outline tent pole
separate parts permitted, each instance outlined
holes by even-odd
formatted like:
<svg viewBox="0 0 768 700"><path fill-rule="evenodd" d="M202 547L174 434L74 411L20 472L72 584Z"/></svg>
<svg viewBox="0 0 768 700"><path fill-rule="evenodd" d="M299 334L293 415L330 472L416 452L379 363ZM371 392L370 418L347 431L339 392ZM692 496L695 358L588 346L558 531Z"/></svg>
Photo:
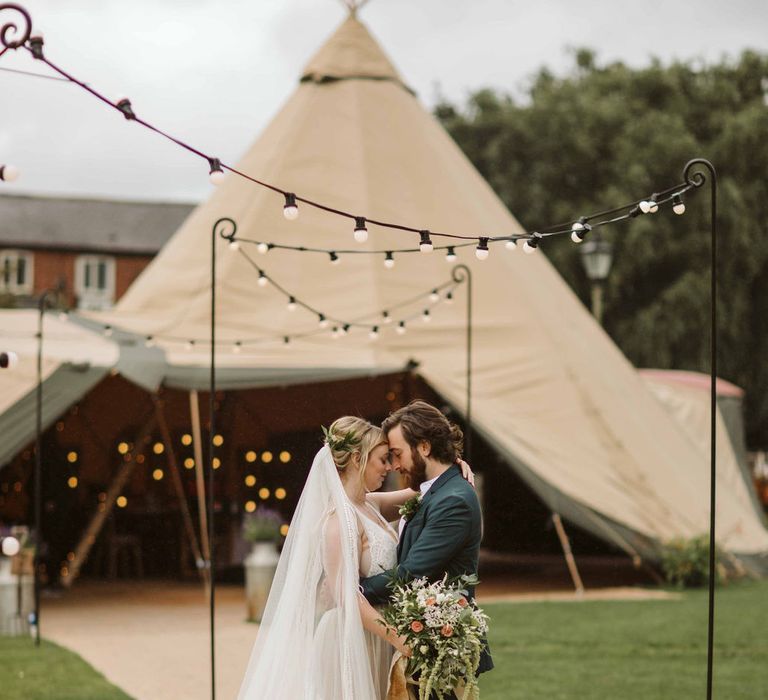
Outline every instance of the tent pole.
<svg viewBox="0 0 768 700"><path fill-rule="evenodd" d="M157 423L154 415L149 418L140 431L132 450L124 456L123 461L110 485L102 508L98 508L80 539L74 552L74 558L70 564L68 576L62 578L61 584L68 589L77 577L88 556L91 549L104 524L111 513L118 496L127 483L136 464L136 456L143 453L151 438L151 433Z"/></svg>
<svg viewBox="0 0 768 700"><path fill-rule="evenodd" d="M472 388L472 307L473 303L472 286L472 276L470 268L462 263L452 267L452 277L455 282L460 283L466 281L467 285L467 309L466 332L466 388L464 458L471 463L472 455L472 425L471 410Z"/></svg>
<svg viewBox="0 0 768 700"><path fill-rule="evenodd" d="M191 390L189 395L191 423L192 427L194 458L200 532L203 568L205 575L205 591L206 597L210 597L210 552L208 534L208 527L206 507L206 491L203 472L203 463L201 430L198 397L198 390Z"/></svg>
<svg viewBox="0 0 768 700"><path fill-rule="evenodd" d="M576 595L582 595L584 592L584 587L572 551L571 546L563 525L559 513L553 512L552 519L565 556L566 561L575 589Z"/></svg>
<svg viewBox="0 0 768 700"><path fill-rule="evenodd" d="M706 699L712 699L714 623L716 556L716 540L715 536L716 526L716 426L717 404L716 386L717 372L717 191L717 176L713 163L701 157L689 161L684 168L683 175L687 184L698 187L705 184L707 177L702 171L702 166L708 170L710 175L710 299L711 312L710 323L710 498L708 620L707 666L707 682Z"/></svg>
<svg viewBox="0 0 768 700"><path fill-rule="evenodd" d="M197 566L200 577L205 586L206 578L201 564L203 560L183 486L176 456L163 408L163 403L157 394L153 394L152 398L155 408L157 420L167 452L167 461L171 475L173 486L178 498L184 526Z"/></svg>

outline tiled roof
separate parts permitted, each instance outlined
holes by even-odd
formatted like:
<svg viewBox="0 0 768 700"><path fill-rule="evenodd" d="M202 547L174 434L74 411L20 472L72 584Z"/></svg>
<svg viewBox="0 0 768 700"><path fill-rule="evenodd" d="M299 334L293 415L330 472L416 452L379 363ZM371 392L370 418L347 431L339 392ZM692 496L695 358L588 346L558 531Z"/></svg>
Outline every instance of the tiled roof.
<svg viewBox="0 0 768 700"><path fill-rule="evenodd" d="M13 195L1 194L0 199L0 247L47 249L134 254L156 254L178 228L194 208L192 204L150 202L137 202Z"/></svg>

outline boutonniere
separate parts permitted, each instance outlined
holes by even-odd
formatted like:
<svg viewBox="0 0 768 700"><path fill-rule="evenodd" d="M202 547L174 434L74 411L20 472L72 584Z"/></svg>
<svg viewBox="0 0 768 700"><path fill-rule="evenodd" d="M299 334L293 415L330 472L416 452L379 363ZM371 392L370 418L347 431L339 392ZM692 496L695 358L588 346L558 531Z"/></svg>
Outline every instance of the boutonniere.
<svg viewBox="0 0 768 700"><path fill-rule="evenodd" d="M421 506L422 495L420 494L409 499L399 508L399 512L406 522L411 520Z"/></svg>

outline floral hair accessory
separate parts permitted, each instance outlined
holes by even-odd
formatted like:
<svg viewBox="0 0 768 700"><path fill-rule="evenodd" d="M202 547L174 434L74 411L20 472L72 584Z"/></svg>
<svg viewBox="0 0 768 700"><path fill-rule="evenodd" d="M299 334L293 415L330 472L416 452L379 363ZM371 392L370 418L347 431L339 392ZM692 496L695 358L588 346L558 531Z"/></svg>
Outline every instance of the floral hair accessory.
<svg viewBox="0 0 768 700"><path fill-rule="evenodd" d="M324 441L332 450L341 451L351 451L356 441L356 436L353 431L349 431L341 436L336 435L332 433L325 426L321 426L324 436Z"/></svg>
<svg viewBox="0 0 768 700"><path fill-rule="evenodd" d="M399 509L399 513L404 519L407 522L411 520L419 509L421 505L422 495L417 495L406 501Z"/></svg>

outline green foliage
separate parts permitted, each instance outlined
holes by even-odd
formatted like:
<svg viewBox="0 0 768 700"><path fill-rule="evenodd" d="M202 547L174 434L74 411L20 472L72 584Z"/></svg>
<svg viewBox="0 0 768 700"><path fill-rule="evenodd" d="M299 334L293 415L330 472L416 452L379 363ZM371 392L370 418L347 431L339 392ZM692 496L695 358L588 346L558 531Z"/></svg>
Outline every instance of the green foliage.
<svg viewBox="0 0 768 700"><path fill-rule="evenodd" d="M710 66L679 62L665 67L655 60L646 68L634 69L619 63L600 66L592 50L579 49L572 74L557 78L544 68L532 80L526 96L519 100L484 89L474 94L464 108L442 103L435 109L439 119L512 212L529 231L637 199L682 181L682 168L689 159L701 156L711 160L719 172L719 374L746 389L747 440L750 447L768 449L768 362L758 360L768 356L768 182L768 111L761 81L768 76L768 56L747 51L739 59ZM669 210L602 230L615 244L614 265L607 284L604 323L608 332L636 366L708 371L709 267L709 185L687 197L687 215L677 218ZM585 303L589 301L589 287L576 248L566 239L546 245L546 254Z"/></svg>
<svg viewBox="0 0 768 700"><path fill-rule="evenodd" d="M666 580L671 584L680 588L702 587L709 582L709 536L705 534L691 539L676 538L666 543L663 549L661 563ZM716 548L716 565L718 557L718 553Z"/></svg>
<svg viewBox="0 0 768 700"><path fill-rule="evenodd" d="M281 538L280 528L282 521L280 514L273 510L266 508L259 508L254 513L246 514L243 520L242 529L244 539L249 542L278 542Z"/></svg>
<svg viewBox="0 0 768 700"><path fill-rule="evenodd" d="M0 696L5 700L101 700L130 700L129 696L113 685L77 655L50 642L44 641L39 649L29 637L0 637L0 690Z"/></svg>
<svg viewBox="0 0 768 700"><path fill-rule="evenodd" d="M625 700L678 700L706 696L707 596L706 590L683 591L677 600L483 604L490 619L489 643L496 669L480 676L481 700L603 700L610 698ZM714 697L731 700L751 700L768 697L768 676L765 672L768 645L765 631L768 620L765 603L768 593L768 581L736 583L718 591L715 612Z"/></svg>

